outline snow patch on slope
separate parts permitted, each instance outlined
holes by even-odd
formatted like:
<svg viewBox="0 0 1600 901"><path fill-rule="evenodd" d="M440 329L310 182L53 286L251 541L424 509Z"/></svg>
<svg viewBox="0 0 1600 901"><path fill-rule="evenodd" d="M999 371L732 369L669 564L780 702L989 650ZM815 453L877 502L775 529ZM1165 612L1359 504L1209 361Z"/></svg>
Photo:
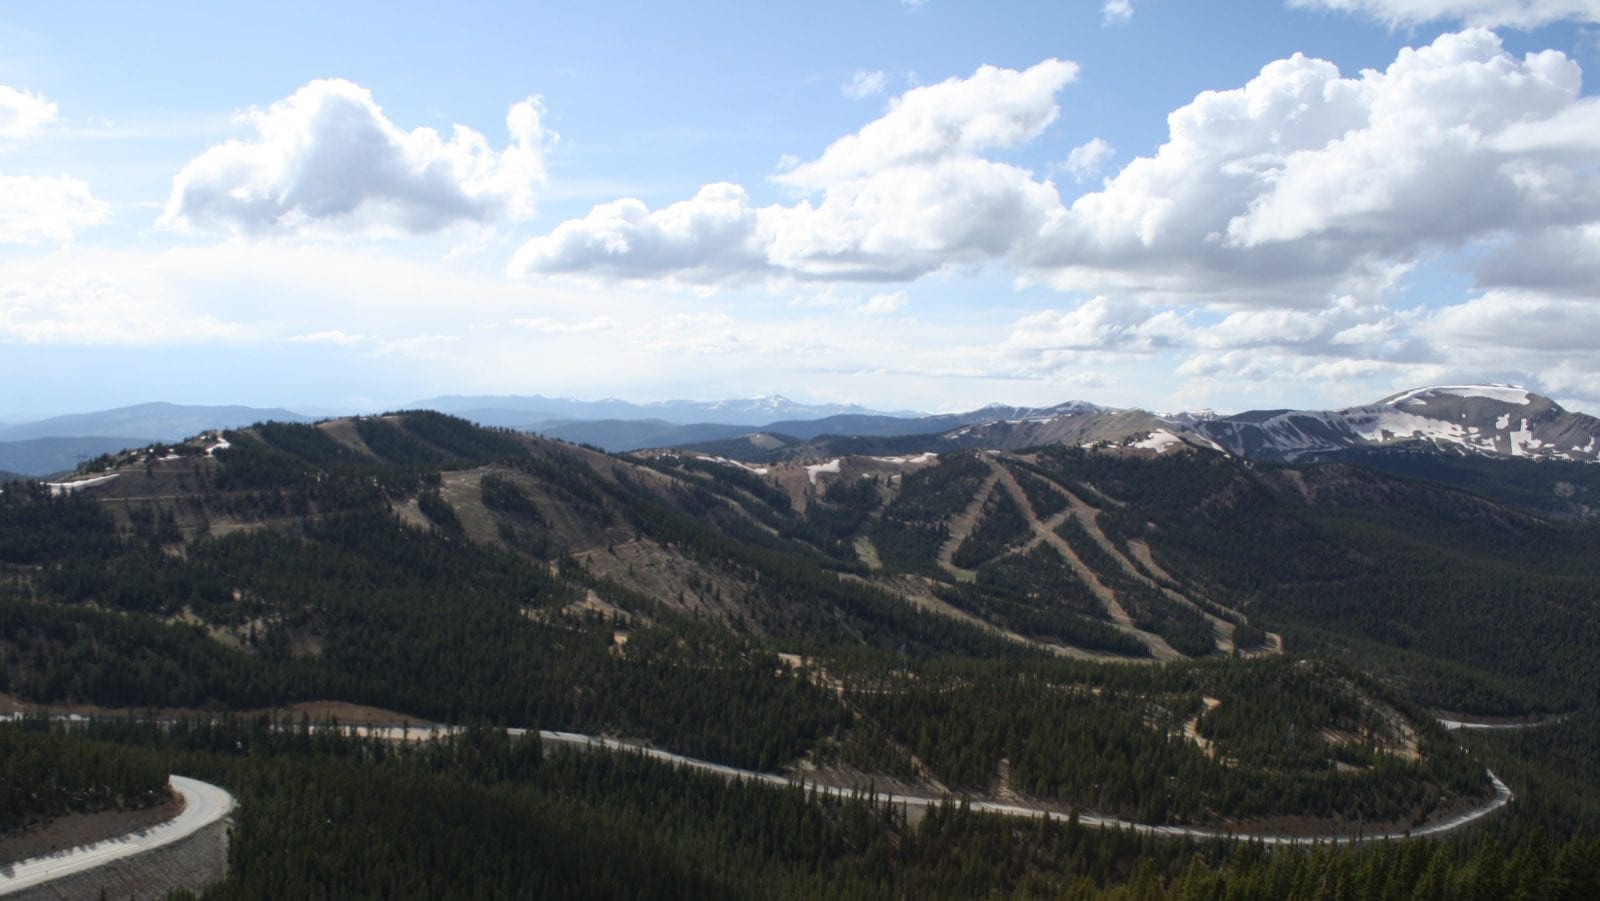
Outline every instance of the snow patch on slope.
<svg viewBox="0 0 1600 901"><path fill-rule="evenodd" d="M1477 434L1477 430L1453 422L1404 412L1392 408L1375 407L1362 409L1371 413L1367 415L1347 415L1345 421L1350 430L1365 440L1380 444L1397 439L1422 438L1459 445L1477 451L1494 451L1494 439Z"/></svg>
<svg viewBox="0 0 1600 901"><path fill-rule="evenodd" d="M107 475L92 478L69 481L46 483L52 495L57 496L75 493L80 490L104 484L118 478L119 473L112 473Z"/></svg>
<svg viewBox="0 0 1600 901"><path fill-rule="evenodd" d="M837 458L825 463L819 464L812 464L805 467L811 484L815 486L819 474L823 473L838 474L841 472L841 459Z"/></svg>
<svg viewBox="0 0 1600 901"><path fill-rule="evenodd" d="M1184 443L1178 436L1164 429L1159 429L1150 433L1148 437L1131 445L1133 448L1151 450L1160 453L1175 447L1181 447Z"/></svg>
<svg viewBox="0 0 1600 901"><path fill-rule="evenodd" d="M868 457L873 461L897 465L920 464L931 462L937 459L938 454L934 452L926 452L915 456L882 456Z"/></svg>
<svg viewBox="0 0 1600 901"><path fill-rule="evenodd" d="M770 470L766 467L755 466L744 462L718 456L697 456L696 459L707 462L740 468L757 475L767 475Z"/></svg>
<svg viewBox="0 0 1600 901"><path fill-rule="evenodd" d="M1542 443L1533 438L1532 432L1528 427L1528 420L1524 417L1520 422L1520 428L1509 433L1510 455L1514 457L1526 456L1527 449L1537 449Z"/></svg>

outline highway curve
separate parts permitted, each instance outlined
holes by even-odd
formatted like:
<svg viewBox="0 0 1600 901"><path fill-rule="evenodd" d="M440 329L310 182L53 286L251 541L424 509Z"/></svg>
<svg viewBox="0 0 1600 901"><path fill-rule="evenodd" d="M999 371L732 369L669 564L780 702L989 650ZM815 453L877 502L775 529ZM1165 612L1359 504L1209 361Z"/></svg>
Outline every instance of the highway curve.
<svg viewBox="0 0 1600 901"><path fill-rule="evenodd" d="M142 830L50 855L32 858L0 868L0 895L15 892L124 858L150 851L188 837L219 820L234 809L235 801L232 795L220 787L179 775L172 775L168 782L184 801L183 810L173 819Z"/></svg>

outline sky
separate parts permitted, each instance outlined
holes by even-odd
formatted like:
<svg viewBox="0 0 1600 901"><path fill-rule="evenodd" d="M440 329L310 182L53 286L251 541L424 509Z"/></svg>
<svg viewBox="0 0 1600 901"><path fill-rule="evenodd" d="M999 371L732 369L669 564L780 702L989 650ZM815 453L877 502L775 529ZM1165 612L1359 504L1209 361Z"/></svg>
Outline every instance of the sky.
<svg viewBox="0 0 1600 901"><path fill-rule="evenodd" d="M0 2L0 422L154 401L282 406L309 413L370 412L441 394L532 394L641 401L766 396L935 412L1080 399L1156 410L1347 406L1427 383L1510 382L1600 413L1600 75L1600 0L1056 0L1047 3L884 0L790 4L34 3Z"/></svg>

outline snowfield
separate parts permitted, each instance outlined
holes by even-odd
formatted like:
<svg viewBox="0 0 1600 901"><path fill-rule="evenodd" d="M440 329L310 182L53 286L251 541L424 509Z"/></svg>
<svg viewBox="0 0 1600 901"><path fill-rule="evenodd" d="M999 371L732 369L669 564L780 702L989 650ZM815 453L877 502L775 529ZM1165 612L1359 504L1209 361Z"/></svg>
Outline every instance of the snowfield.
<svg viewBox="0 0 1600 901"><path fill-rule="evenodd" d="M1510 404L1525 405L1530 404L1532 399L1529 391L1518 387L1509 385L1460 385L1458 386L1434 386L1412 390L1396 397L1389 401L1390 405L1407 405L1426 404L1429 395L1445 395L1466 398L1482 398Z"/></svg>

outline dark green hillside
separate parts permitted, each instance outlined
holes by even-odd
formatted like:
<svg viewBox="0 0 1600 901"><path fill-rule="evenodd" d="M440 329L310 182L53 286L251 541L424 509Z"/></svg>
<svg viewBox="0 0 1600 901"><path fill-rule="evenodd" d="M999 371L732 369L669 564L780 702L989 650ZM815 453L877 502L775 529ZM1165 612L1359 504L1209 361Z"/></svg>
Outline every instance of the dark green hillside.
<svg viewBox="0 0 1600 901"><path fill-rule="evenodd" d="M1215 650L1212 625L1202 615L1173 601L1157 588L1130 575L1087 531L1075 517L1067 517L1056 531L1074 552L1118 598L1136 626L1161 636L1178 651L1190 656L1203 656Z"/></svg>
<svg viewBox="0 0 1600 901"><path fill-rule="evenodd" d="M0 486L0 561L13 566L41 566L79 555L96 556L111 553L119 543L114 522L98 503L82 495L69 494L54 496L42 482L16 481Z"/></svg>
<svg viewBox="0 0 1600 901"><path fill-rule="evenodd" d="M957 567L974 568L996 557L1026 540L1032 534L1023 513L1004 488L997 485L986 501L978 524L953 554L952 561Z"/></svg>
<svg viewBox="0 0 1600 901"><path fill-rule="evenodd" d="M839 715L810 687L775 671L773 664L715 632L686 621L636 631L624 658L614 652L610 625L558 616L573 588L510 553L411 530L385 515L368 512L327 516L294 535L265 531L198 542L183 559L131 546L108 556L67 558L43 574L36 588L65 606L7 599L0 637L11 688L27 698L115 705L250 706L326 697L376 704L442 720L477 715L577 729L614 729L655 738L676 748L771 767L828 732ZM237 649L202 638L198 629L138 618L171 616L185 610L215 627L247 634ZM715 725L681 706L694 698L715 699Z"/></svg>
<svg viewBox="0 0 1600 901"><path fill-rule="evenodd" d="M1422 703L1460 712L1489 714L1593 703L1600 673L1590 649L1600 642L1600 585L1591 568L1600 551L1600 528L1547 522L1459 491L1338 464L1249 468L1217 455L1177 454L1150 460L1051 449L1040 455L1040 463L1067 480L1078 480L1126 503L1102 513L1103 528L1120 539L1144 539L1165 568L1218 601L1286 631L1292 643L1344 653L1389 676Z"/></svg>
<svg viewBox="0 0 1600 901"><path fill-rule="evenodd" d="M89 813L111 809L140 809L167 801L168 761L150 749L89 742L62 731L45 729L38 723L0 728L0 821L0 841L23 828L68 813ZM0 863L8 862L0 854Z"/></svg>
<svg viewBox="0 0 1600 901"><path fill-rule="evenodd" d="M1144 643L1105 622L1103 607L1082 581L1075 576L1062 556L1042 543L1029 552L1008 555L983 566L977 573L976 585L958 585L943 591L940 596L954 605L1027 636L1089 650L1140 658L1149 656Z"/></svg>
<svg viewBox="0 0 1600 901"><path fill-rule="evenodd" d="M1510 458L1492 459L1410 451L1373 449L1347 452L1327 457L1331 462L1345 462L1378 470L1401 477L1429 481L1458 488L1547 516L1566 519L1588 519L1600 516L1600 468L1588 463Z"/></svg>
<svg viewBox="0 0 1600 901"><path fill-rule="evenodd" d="M941 456L939 465L914 472L903 477L901 488L871 530L870 537L885 565L894 569L938 575L937 562L939 550L949 536L948 521L971 505L976 491L990 476L990 470L974 453Z"/></svg>
<svg viewBox="0 0 1600 901"><path fill-rule="evenodd" d="M1023 490L1031 508L1042 519L1047 519L1067 509L1068 503L1066 495L1048 480L1035 474L1029 466L1017 460L1006 460L1002 462Z"/></svg>

